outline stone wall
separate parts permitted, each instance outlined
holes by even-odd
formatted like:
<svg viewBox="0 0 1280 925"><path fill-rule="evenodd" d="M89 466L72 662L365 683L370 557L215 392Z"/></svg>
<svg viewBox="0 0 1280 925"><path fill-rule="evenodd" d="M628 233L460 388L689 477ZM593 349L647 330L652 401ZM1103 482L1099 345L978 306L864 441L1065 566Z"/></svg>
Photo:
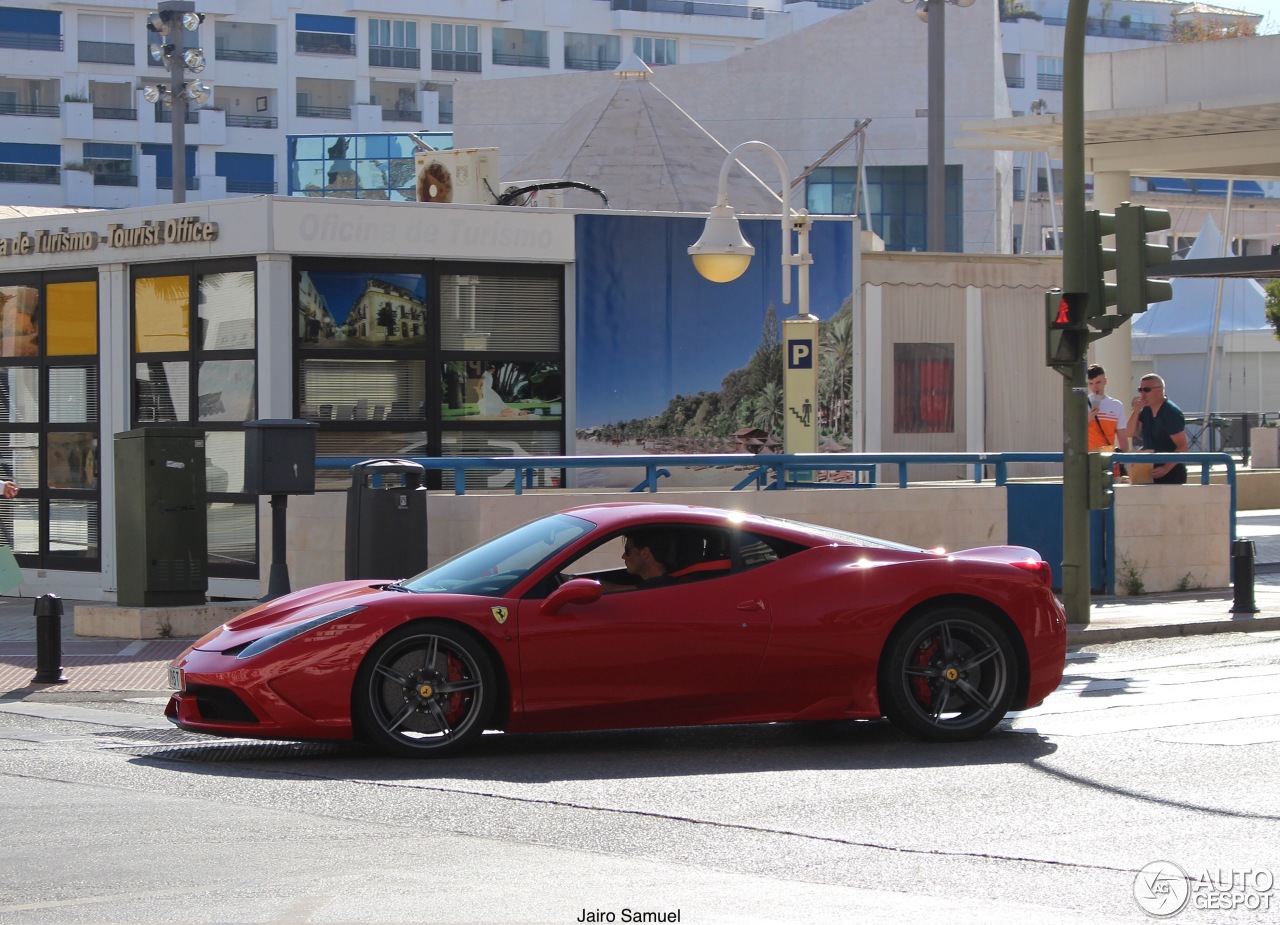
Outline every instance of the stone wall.
<svg viewBox="0 0 1280 925"><path fill-rule="evenodd" d="M1230 509L1229 488L1224 485L1141 485L1121 487L1115 491L1116 557L1116 593L1123 594L1135 590L1138 581L1146 593L1224 587L1230 584Z"/></svg>
<svg viewBox="0 0 1280 925"><path fill-rule="evenodd" d="M620 494L616 492L530 491L522 495L434 492L428 496L427 560L433 564L505 530L554 511L603 500L698 504L735 509L811 522L922 546L958 549L1007 542L1007 503L1005 490L989 482L891 488L767 491L664 491L657 494ZM1116 492L1116 559L1137 569L1147 592L1175 590L1182 582L1194 587L1226 587L1229 583L1229 489L1224 485L1151 486L1119 486ZM288 565L293 589L344 578L346 495L343 491L291 498L288 509ZM260 521L264 593L270 564L271 513L264 499ZM1117 570L1117 593L1124 593Z"/></svg>

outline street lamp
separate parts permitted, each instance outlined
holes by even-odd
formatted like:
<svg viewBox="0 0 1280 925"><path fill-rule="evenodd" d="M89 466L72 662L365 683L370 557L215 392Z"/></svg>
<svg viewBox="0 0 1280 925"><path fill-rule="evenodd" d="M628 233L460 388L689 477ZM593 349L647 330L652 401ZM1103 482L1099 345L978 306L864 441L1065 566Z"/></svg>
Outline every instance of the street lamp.
<svg viewBox="0 0 1280 925"><path fill-rule="evenodd" d="M738 145L728 154L720 170L716 204L710 212L702 236L687 249L699 274L713 282L731 282L745 272L755 252L754 248L743 236L734 210L728 201L727 182L730 169L743 151L762 151L773 160L781 175L782 300L785 305L791 302L791 267L797 267L798 287L798 316L783 321L784 372L783 387L784 416L783 437L784 453L817 452L817 356L819 321L809 310L809 266L813 263L809 248L810 219L806 210L792 211L790 173L784 160L776 149L761 141L749 141ZM796 235L796 251L792 251L792 233Z"/></svg>
<svg viewBox="0 0 1280 925"><path fill-rule="evenodd" d="M186 81L184 71L199 73L204 70L205 60L201 48L185 49L183 31L196 31L204 20L204 14L195 12L195 4L189 0L161 0L155 12L148 17L147 30L161 37L163 43L150 46L150 56L156 63L167 62L169 67L170 85L145 86L143 94L147 102L168 101L171 106L172 128L171 140L172 178L172 202L176 204L185 202L186 183L185 126L188 100L199 103L209 99L210 88L197 80Z"/></svg>
<svg viewBox="0 0 1280 925"><path fill-rule="evenodd" d="M918 16L928 25L927 42L927 187L926 191L927 229L926 249L931 252L945 252L946 205L945 198L945 6L950 3L962 8L971 6L976 0L901 0L901 2L916 5Z"/></svg>

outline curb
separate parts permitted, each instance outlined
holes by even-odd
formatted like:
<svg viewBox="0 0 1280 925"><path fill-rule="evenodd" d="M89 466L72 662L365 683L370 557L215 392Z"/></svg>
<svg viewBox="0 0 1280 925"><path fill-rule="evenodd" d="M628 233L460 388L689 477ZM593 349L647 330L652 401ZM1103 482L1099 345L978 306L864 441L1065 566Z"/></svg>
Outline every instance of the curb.
<svg viewBox="0 0 1280 925"><path fill-rule="evenodd" d="M1075 646L1146 639L1170 638L1240 632L1246 633L1280 631L1280 616L1268 616L1260 617L1244 616L1221 620L1181 623L1171 623L1120 627L1068 626L1068 646Z"/></svg>

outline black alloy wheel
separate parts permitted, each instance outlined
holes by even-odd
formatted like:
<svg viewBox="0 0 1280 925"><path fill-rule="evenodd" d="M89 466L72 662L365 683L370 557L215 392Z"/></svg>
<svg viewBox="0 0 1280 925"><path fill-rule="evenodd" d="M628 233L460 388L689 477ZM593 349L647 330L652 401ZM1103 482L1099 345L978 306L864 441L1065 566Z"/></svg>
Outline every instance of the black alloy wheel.
<svg viewBox="0 0 1280 925"><path fill-rule="evenodd" d="M882 711L894 725L914 736L925 740L949 742L977 738L992 729L1010 709L1017 685L1017 664L1007 630L986 614L963 607L943 607L911 615L896 631L881 656L878 683Z"/></svg>
<svg viewBox="0 0 1280 925"><path fill-rule="evenodd" d="M497 688L493 665L482 645L462 629L444 623L424 622L406 625L384 636L368 653L356 678L353 711L357 730L381 750L400 757L432 757L456 753L482 734L494 708Z"/></svg>

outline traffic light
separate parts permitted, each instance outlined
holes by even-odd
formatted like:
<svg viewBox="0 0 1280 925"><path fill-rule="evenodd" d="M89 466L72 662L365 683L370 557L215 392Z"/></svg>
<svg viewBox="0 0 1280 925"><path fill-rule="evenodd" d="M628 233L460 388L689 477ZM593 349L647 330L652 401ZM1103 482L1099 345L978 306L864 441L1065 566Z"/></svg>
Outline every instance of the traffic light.
<svg viewBox="0 0 1280 925"><path fill-rule="evenodd" d="M1102 246L1102 239L1117 233L1116 216L1096 210L1085 212L1085 232L1084 236L1085 270L1088 287L1088 297L1087 313L1090 318L1106 315L1108 306L1117 303L1119 297L1117 286L1106 281L1105 272L1116 269L1117 254L1115 249Z"/></svg>
<svg viewBox="0 0 1280 925"><path fill-rule="evenodd" d="M1063 293L1059 288L1046 292L1046 303L1049 327L1056 330L1087 330L1085 295L1076 293Z"/></svg>
<svg viewBox="0 0 1280 925"><path fill-rule="evenodd" d="M1150 303L1170 300L1174 296L1169 280L1148 278L1149 267L1169 264L1172 260L1172 251L1169 247L1147 244L1148 232L1170 229L1171 217L1168 211L1132 205L1126 202L1117 207L1115 224L1117 285L1118 293L1117 312L1125 316L1145 311Z"/></svg>
<svg viewBox="0 0 1280 925"><path fill-rule="evenodd" d="M1113 470L1110 451L1088 453L1088 470L1087 481L1089 510L1104 510L1111 507L1113 495Z"/></svg>
<svg viewBox="0 0 1280 925"><path fill-rule="evenodd" d="M1045 292L1046 328L1047 335L1046 348L1046 361L1048 366L1061 369L1067 369L1082 361L1088 338L1085 311L1086 295L1079 293L1064 293L1059 288Z"/></svg>

